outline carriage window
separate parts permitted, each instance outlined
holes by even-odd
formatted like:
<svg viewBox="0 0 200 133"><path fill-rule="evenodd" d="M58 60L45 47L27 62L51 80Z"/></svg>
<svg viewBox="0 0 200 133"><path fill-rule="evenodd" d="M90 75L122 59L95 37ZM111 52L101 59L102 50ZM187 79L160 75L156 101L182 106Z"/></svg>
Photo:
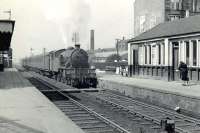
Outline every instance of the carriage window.
<svg viewBox="0 0 200 133"><path fill-rule="evenodd" d="M193 66L196 66L197 64L197 42L195 41L193 41Z"/></svg>
<svg viewBox="0 0 200 133"><path fill-rule="evenodd" d="M190 52L189 42L186 42L186 64L189 65L189 54L190 56L189 50Z"/></svg>

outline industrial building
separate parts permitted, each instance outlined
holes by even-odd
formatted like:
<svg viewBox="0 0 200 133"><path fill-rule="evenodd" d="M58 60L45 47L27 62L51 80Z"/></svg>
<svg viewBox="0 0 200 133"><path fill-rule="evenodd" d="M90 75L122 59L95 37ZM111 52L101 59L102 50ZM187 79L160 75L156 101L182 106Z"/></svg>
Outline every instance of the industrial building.
<svg viewBox="0 0 200 133"><path fill-rule="evenodd" d="M162 23L132 39L129 40L128 58L129 68L129 75L131 76L136 75L153 77L161 79L165 79L169 81L178 80L180 79L180 75L178 70L178 66L180 61L187 63L189 70L189 80L200 80L200 21L200 16L196 15L178 20L167 22Z"/></svg>
<svg viewBox="0 0 200 133"><path fill-rule="evenodd" d="M176 20L182 18L188 17L189 16L193 16L199 14L200 14L200 0L135 0L134 7L134 36L137 36L142 33L146 31L163 22Z"/></svg>
<svg viewBox="0 0 200 133"><path fill-rule="evenodd" d="M110 66L114 68L115 67L120 65L121 64L126 65L127 67L128 53L128 40L123 37L121 38L123 39L116 39L116 43L114 47L112 48L103 48L95 49L95 34L94 36L95 31L93 30L91 30L90 33L90 50L87 51L87 52L89 56L89 62L91 66L93 66L98 69L106 69L106 66ZM107 60L110 56L114 56L112 55L116 55L120 56L121 60L119 61L118 59L118 62L122 62L121 63L113 62L107 62Z"/></svg>

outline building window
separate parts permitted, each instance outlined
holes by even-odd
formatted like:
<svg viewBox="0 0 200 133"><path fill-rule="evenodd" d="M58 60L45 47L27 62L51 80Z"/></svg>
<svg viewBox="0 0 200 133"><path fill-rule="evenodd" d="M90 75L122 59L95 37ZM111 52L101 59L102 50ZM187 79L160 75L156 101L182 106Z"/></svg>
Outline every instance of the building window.
<svg viewBox="0 0 200 133"><path fill-rule="evenodd" d="M181 4L179 0L171 0L171 9L173 10L177 10L181 9Z"/></svg>
<svg viewBox="0 0 200 133"><path fill-rule="evenodd" d="M157 62L156 57L156 53L157 55L156 51L157 53L156 46L157 45L153 45L151 49L152 56L152 60L151 64L154 65L156 65Z"/></svg>
<svg viewBox="0 0 200 133"><path fill-rule="evenodd" d="M197 42L195 41L193 41L193 66L196 66L197 64Z"/></svg>
<svg viewBox="0 0 200 133"><path fill-rule="evenodd" d="M190 51L189 42L186 42L186 64L189 65L189 59Z"/></svg>
<svg viewBox="0 0 200 133"><path fill-rule="evenodd" d="M161 45L158 45L158 63L160 66L161 62Z"/></svg>
<svg viewBox="0 0 200 133"><path fill-rule="evenodd" d="M151 45L149 45L149 64L151 64Z"/></svg>
<svg viewBox="0 0 200 133"><path fill-rule="evenodd" d="M145 46L145 64L147 64L147 46Z"/></svg>
<svg viewBox="0 0 200 133"><path fill-rule="evenodd" d="M165 44L163 44L163 54L162 52L163 58L163 66L165 63Z"/></svg>
<svg viewBox="0 0 200 133"><path fill-rule="evenodd" d="M170 21L177 20L178 20L182 17L181 16L177 15L169 15L169 17Z"/></svg>

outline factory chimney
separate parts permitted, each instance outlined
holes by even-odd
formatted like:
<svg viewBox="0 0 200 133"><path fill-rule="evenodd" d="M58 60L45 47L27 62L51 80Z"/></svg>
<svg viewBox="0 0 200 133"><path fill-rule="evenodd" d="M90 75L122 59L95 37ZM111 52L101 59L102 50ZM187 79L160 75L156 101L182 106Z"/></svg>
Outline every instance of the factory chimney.
<svg viewBox="0 0 200 133"><path fill-rule="evenodd" d="M90 50L93 51L94 51L94 30L91 30L90 33Z"/></svg>

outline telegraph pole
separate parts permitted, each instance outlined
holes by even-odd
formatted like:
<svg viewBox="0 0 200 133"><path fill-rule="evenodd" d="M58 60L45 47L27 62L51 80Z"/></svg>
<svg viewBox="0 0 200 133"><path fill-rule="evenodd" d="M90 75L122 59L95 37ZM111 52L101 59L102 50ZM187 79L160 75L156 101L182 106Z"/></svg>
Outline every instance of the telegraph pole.
<svg viewBox="0 0 200 133"><path fill-rule="evenodd" d="M43 59L44 61L43 60L44 66L45 69L45 60L46 48L43 48L43 57L44 55Z"/></svg>
<svg viewBox="0 0 200 133"><path fill-rule="evenodd" d="M30 59L29 60L31 64L31 59L33 55L33 48L30 48Z"/></svg>
<svg viewBox="0 0 200 133"><path fill-rule="evenodd" d="M119 50L118 46L119 42L121 39L116 39L116 45L117 55L119 58ZM119 59L116 60L119 61Z"/></svg>
<svg viewBox="0 0 200 133"><path fill-rule="evenodd" d="M8 13L9 15L9 20L11 20L11 16L12 14L11 9L7 11L4 11L4 13Z"/></svg>
<svg viewBox="0 0 200 133"><path fill-rule="evenodd" d="M32 58L33 54L33 48L30 48L30 55Z"/></svg>

